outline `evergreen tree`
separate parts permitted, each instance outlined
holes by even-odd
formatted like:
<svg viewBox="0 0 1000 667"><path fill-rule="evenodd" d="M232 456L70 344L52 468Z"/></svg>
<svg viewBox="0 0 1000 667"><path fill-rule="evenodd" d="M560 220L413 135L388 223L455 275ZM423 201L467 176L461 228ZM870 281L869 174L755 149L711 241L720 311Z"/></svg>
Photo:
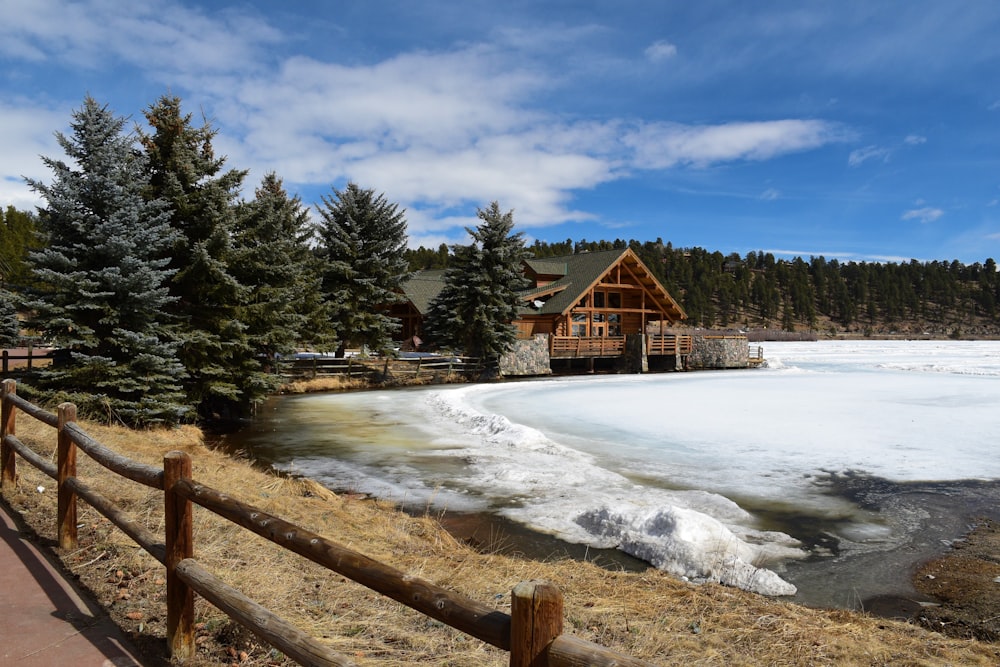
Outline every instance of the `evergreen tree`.
<svg viewBox="0 0 1000 667"><path fill-rule="evenodd" d="M163 324L161 311L173 302L164 283L173 275L164 256L174 238L162 200L144 198L146 161L134 147L134 136L123 134L124 121L89 97L73 116L71 136L55 135L72 164L49 158L42 159L55 175L50 186L29 179L28 184L47 201L40 220L48 239L47 247L30 255L43 291L27 305L35 311L33 325L63 351L63 358L40 372L40 385L74 401L83 411L107 410L108 416L133 425L178 421L186 411L178 383L184 371L176 359L176 348Z"/></svg>
<svg viewBox="0 0 1000 667"><path fill-rule="evenodd" d="M476 229L466 228L473 242L465 246L452 246L453 257L444 277L445 285L432 303L425 324L425 331L435 344L463 351L469 355L482 358L489 374L496 372L500 356L509 350L516 339L517 329L510 323L516 318L521 300L518 293L529 285L523 274L522 262L530 256L524 245L522 233L513 234L513 212L502 213L496 201L485 210L479 209L478 215L482 222Z"/></svg>
<svg viewBox="0 0 1000 667"><path fill-rule="evenodd" d="M276 358L293 352L301 339L309 335L307 329L311 323L310 317L319 305L316 300L319 290L315 261L308 244L312 233L307 212L298 197L290 198L284 189L280 178L271 172L264 177L254 200L239 207L235 232L232 268L235 277L246 289L240 317L245 324L250 351L267 373L273 372Z"/></svg>
<svg viewBox="0 0 1000 667"><path fill-rule="evenodd" d="M332 197L322 196L323 206L318 209L322 219L318 229L320 242L318 253L321 263L323 296L328 309L334 334L340 342L337 353L342 356L346 347L363 345L376 352L385 352L391 344L391 334L399 329L400 323L387 315L389 306L401 300L401 286L409 276L406 255L406 224L404 212L371 189L362 189L352 182L342 191L334 189Z"/></svg>
<svg viewBox="0 0 1000 667"><path fill-rule="evenodd" d="M16 347L20 339L20 324L17 314L17 310L15 296L10 292L4 289L0 288L0 348Z"/></svg>
<svg viewBox="0 0 1000 667"><path fill-rule="evenodd" d="M31 213L20 211L9 205L5 211L0 210L0 287L11 285L24 286L30 275L30 268L27 261L28 253L32 250L41 247L41 240L37 229L36 216Z"/></svg>
<svg viewBox="0 0 1000 667"><path fill-rule="evenodd" d="M180 98L165 96L144 112L153 134L139 133L149 161L147 197L151 200L162 199L167 202L170 225L176 232L172 246L164 253L174 274L169 286L172 299L168 311L174 319L180 359L187 372L185 387L190 403L197 406L202 417L223 418L242 415L253 401L263 396L267 381L260 377L260 365L253 363L244 323L239 320L240 305L245 301L244 290L230 270L236 199L246 171L224 170L225 157L216 157L211 142L217 132L207 123L200 127L193 127L190 114L182 114Z"/></svg>

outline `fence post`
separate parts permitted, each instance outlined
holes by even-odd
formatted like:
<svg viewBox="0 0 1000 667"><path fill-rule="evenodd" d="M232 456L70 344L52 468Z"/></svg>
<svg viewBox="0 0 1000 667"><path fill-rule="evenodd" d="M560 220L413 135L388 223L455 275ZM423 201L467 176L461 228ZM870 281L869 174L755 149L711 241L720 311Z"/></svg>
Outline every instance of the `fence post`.
<svg viewBox="0 0 1000 667"><path fill-rule="evenodd" d="M66 425L76 421L77 409L75 405L67 402L59 405L57 409L57 521L57 530L60 549L77 549L77 502L76 493L69 489L66 483L67 478L76 477L76 446L65 430Z"/></svg>
<svg viewBox="0 0 1000 667"><path fill-rule="evenodd" d="M5 440L7 435L15 436L16 408L5 400L8 396L16 395L16 381L12 379L5 379L2 384L2 424L2 432L0 436L3 440L0 450L0 486L3 492L13 492L16 481L16 452L12 447L8 446Z"/></svg>
<svg viewBox="0 0 1000 667"><path fill-rule="evenodd" d="M8 373L9 366L8 364L9 354L8 350L2 350L2 373L4 374Z"/></svg>
<svg viewBox="0 0 1000 667"><path fill-rule="evenodd" d="M512 595L511 620L510 667L544 667L548 665L547 650L552 641L563 633L563 597L560 591L552 585L541 581L520 582L513 590Z"/></svg>
<svg viewBox="0 0 1000 667"><path fill-rule="evenodd" d="M193 556L193 544L192 525L193 509L192 502L174 491L174 485L180 479L190 479L192 468L190 457L185 452L171 451L164 456L164 480L167 607L167 641L171 657L183 661L193 656L195 652L194 617L194 602L192 589L178 577L176 567L181 561Z"/></svg>

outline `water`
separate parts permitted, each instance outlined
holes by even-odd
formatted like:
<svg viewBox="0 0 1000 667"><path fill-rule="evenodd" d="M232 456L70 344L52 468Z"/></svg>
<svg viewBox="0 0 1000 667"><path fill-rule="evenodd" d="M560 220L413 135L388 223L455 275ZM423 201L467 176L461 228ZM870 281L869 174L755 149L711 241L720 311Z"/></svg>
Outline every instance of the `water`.
<svg viewBox="0 0 1000 667"><path fill-rule="evenodd" d="M888 342L767 343L768 368L734 371L561 378L523 382L282 398L244 435L241 445L281 470L311 477L335 489L365 492L416 507L492 513L565 540L601 548L616 547L691 580L715 580L822 605L857 606L875 595L912 595L905 569L963 533L975 516L995 512L1000 460L991 453L1000 428L1000 342Z"/></svg>

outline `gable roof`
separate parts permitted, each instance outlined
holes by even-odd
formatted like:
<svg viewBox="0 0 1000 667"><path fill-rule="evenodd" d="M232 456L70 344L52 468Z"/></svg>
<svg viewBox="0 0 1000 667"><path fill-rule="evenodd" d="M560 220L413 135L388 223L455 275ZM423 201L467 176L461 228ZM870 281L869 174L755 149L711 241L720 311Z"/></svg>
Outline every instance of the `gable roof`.
<svg viewBox="0 0 1000 667"><path fill-rule="evenodd" d="M619 263L632 274L636 282L648 291L668 315L674 320L686 319L686 315L680 305L676 302L630 248L605 251L587 252L564 256L524 260L526 268L537 275L559 276L556 280L540 287L527 289L519 294L526 304L521 310L523 315L559 315L566 314ZM403 293L421 315L425 315L429 310L430 304L444 286L444 270L425 270L416 272L402 287ZM545 296L549 297L540 308L528 307L527 303Z"/></svg>
<svg viewBox="0 0 1000 667"><path fill-rule="evenodd" d="M558 279L544 286L527 290L522 295L528 301L551 294L540 309L527 309L524 314L539 314L543 315L566 314L607 274L620 262L632 274L637 283L649 291L659 303L660 307L674 320L686 319L686 315L680 305L676 302L631 249L626 248L606 251L588 252L544 259L546 264L565 263L566 273Z"/></svg>
<svg viewBox="0 0 1000 667"><path fill-rule="evenodd" d="M422 270L414 273L401 287L404 295L421 315L427 315L431 303L444 286L444 270Z"/></svg>

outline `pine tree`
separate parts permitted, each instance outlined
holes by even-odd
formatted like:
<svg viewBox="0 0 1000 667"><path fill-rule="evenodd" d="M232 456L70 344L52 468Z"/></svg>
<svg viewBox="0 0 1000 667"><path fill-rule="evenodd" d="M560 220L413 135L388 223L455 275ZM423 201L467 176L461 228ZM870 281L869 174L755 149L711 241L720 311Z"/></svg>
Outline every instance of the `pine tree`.
<svg viewBox="0 0 1000 667"><path fill-rule="evenodd" d="M164 326L161 311L173 302L165 285L173 272L164 256L174 238L162 200L144 198L146 167L145 157L135 150L135 137L122 133L126 122L89 97L73 116L71 136L55 135L72 164L50 158L42 158L55 176L50 186L29 179L27 183L47 201L40 220L49 245L31 254L35 274L43 289L28 305L35 313L32 324L64 352L60 362L41 370L40 385L75 401L84 412L107 411L107 416L132 425L179 421L186 411L179 385L184 369L176 360L176 348Z"/></svg>
<svg viewBox="0 0 1000 667"><path fill-rule="evenodd" d="M180 98L165 96L144 112L153 134L139 133L149 161L147 198L167 201L170 225L176 232L173 245L163 255L170 258L170 267L175 273L169 285L172 301L168 310L174 319L180 359L188 374L184 387L189 400L204 418L225 418L243 415L253 401L263 396L267 381L260 377L260 366L252 361L244 323L239 320L240 305L245 300L244 289L231 273L232 248L231 241L235 218L235 203L246 172L237 170L223 171L225 157L216 157L211 143L217 132L207 123L200 127L193 127L190 114L182 114Z"/></svg>
<svg viewBox="0 0 1000 667"><path fill-rule="evenodd" d="M31 213L20 211L9 205L5 212L0 209L0 286L24 286L30 276L30 268L27 261L28 252L41 246L41 240L37 232L36 216Z"/></svg>
<svg viewBox="0 0 1000 667"><path fill-rule="evenodd" d="M404 212L371 189L362 189L352 182L342 191L334 189L332 197L323 196L319 212L322 218L318 231L320 242L318 253L321 263L323 296L330 313L330 321L336 337L340 342L337 353L342 355L346 347L363 345L376 352L384 352L390 347L392 333L399 329L400 323L388 315L388 307L401 300L401 286L409 276L406 257L406 224Z"/></svg>
<svg viewBox="0 0 1000 667"><path fill-rule="evenodd" d="M4 289L0 288L0 348L16 347L20 339L20 325L17 313L16 300L14 294Z"/></svg>
<svg viewBox="0 0 1000 667"><path fill-rule="evenodd" d="M511 348L518 332L512 322L517 317L520 300L518 293L529 285L523 274L522 263L529 255L525 247L522 233L512 234L514 223L512 210L503 214L495 200L486 210L478 209L478 217L483 221L476 229L466 228L472 239L472 244L452 246L453 257L444 277L445 285L432 303L425 324L425 330L432 342L442 347L460 350L469 355L483 359L488 374L496 374L500 357Z"/></svg>
<svg viewBox="0 0 1000 667"><path fill-rule="evenodd" d="M273 372L277 357L292 353L301 340L310 336L308 330L318 305L319 281L314 258L309 247L312 230L307 213L298 197L290 198L284 189L280 178L271 172L264 177L254 199L239 208L234 238L233 275L246 289L246 299L242 306L240 318L246 325L246 334L253 357L263 364L263 370L268 373Z"/></svg>

